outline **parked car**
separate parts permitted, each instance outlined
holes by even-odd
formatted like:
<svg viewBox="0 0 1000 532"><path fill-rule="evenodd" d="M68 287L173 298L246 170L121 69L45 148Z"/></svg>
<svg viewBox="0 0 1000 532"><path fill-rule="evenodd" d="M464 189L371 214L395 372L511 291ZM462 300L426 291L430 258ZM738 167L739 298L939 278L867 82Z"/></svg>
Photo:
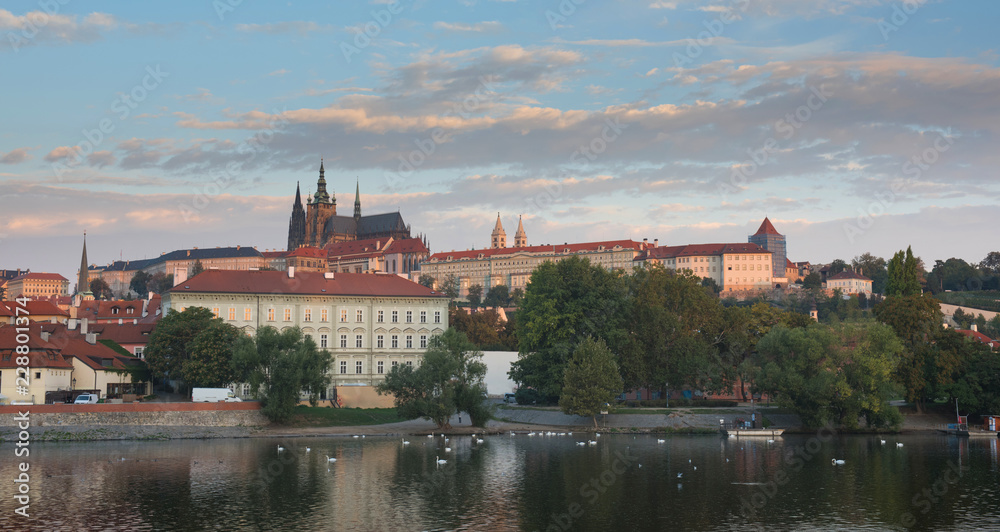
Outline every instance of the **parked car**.
<svg viewBox="0 0 1000 532"><path fill-rule="evenodd" d="M515 394L513 393L505 393L504 396L504 402L507 403L516 403Z"/></svg>
<svg viewBox="0 0 1000 532"><path fill-rule="evenodd" d="M99 396L96 394L81 394L75 399L74 404L97 404L99 401Z"/></svg>

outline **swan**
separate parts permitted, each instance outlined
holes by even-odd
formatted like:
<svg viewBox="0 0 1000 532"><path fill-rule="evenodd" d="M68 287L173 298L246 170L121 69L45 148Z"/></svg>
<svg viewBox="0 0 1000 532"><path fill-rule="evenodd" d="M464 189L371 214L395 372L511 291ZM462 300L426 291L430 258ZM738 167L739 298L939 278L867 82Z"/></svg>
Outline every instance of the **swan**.
<svg viewBox="0 0 1000 532"><path fill-rule="evenodd" d="M404 440L406 439L402 439L402 444L405 445L409 445L410 443L411 442Z"/></svg>
<svg viewBox="0 0 1000 532"><path fill-rule="evenodd" d="M588 445L595 445L598 443L594 440L589 440L588 443Z"/></svg>
<svg viewBox="0 0 1000 532"><path fill-rule="evenodd" d="M900 448L904 446L904 444L900 442L895 445L899 448Z"/></svg>
<svg viewBox="0 0 1000 532"><path fill-rule="evenodd" d="M831 459L831 464L834 465L844 465L845 463L845 461L841 459Z"/></svg>
<svg viewBox="0 0 1000 532"><path fill-rule="evenodd" d="M357 435L353 435L353 438L358 438L361 436Z"/></svg>
<svg viewBox="0 0 1000 532"><path fill-rule="evenodd" d="M880 440L881 445L885 445L886 441L887 440L882 439L884 440Z"/></svg>
<svg viewBox="0 0 1000 532"><path fill-rule="evenodd" d="M447 447L443 450L446 452L451 452L453 448Z"/></svg>
<svg viewBox="0 0 1000 532"><path fill-rule="evenodd" d="M576 445L581 446L587 445L585 444L588 443L583 441L580 441L576 442Z"/></svg>
<svg viewBox="0 0 1000 532"><path fill-rule="evenodd" d="M476 442L477 444L481 444L485 442L484 441L483 439L477 439Z"/></svg>
<svg viewBox="0 0 1000 532"><path fill-rule="evenodd" d="M286 449L279 444L278 446L277 444L277 451L280 452L284 451Z"/></svg>
<svg viewBox="0 0 1000 532"><path fill-rule="evenodd" d="M767 442L769 444L773 443L776 441L773 439L768 439Z"/></svg>
<svg viewBox="0 0 1000 532"><path fill-rule="evenodd" d="M679 472L678 474L677 472L677 478L682 478L683 474Z"/></svg>
<svg viewBox="0 0 1000 532"><path fill-rule="evenodd" d="M697 466L695 466L694 465L693 470L697 471Z"/></svg>
<svg viewBox="0 0 1000 532"><path fill-rule="evenodd" d="M307 447L306 446L305 452L310 452L311 450L311 448Z"/></svg>
<svg viewBox="0 0 1000 532"><path fill-rule="evenodd" d="M657 443L661 443L659 444L665 443L665 439L657 439Z"/></svg>
<svg viewBox="0 0 1000 532"><path fill-rule="evenodd" d="M428 434L427 437L429 438L433 438L433 434Z"/></svg>
<svg viewBox="0 0 1000 532"><path fill-rule="evenodd" d="M337 459L332 457L330 457L327 455L325 455L326 458L328 462L332 463L337 461Z"/></svg>
<svg viewBox="0 0 1000 532"><path fill-rule="evenodd" d="M443 464L447 463L447 460L443 459L439 459L441 458L438 456L436 456L436 463L439 464Z"/></svg>

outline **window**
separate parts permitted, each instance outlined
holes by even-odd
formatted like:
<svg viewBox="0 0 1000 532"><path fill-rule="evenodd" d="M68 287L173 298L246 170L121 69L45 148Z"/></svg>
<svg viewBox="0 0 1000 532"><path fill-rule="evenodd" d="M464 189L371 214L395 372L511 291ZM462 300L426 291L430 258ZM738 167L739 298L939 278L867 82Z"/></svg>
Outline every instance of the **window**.
<svg viewBox="0 0 1000 532"><path fill-rule="evenodd" d="M304 321L307 322L311 322L311 315L312 317L311 309L308 308L304 310Z"/></svg>
<svg viewBox="0 0 1000 532"><path fill-rule="evenodd" d="M248 307L245 309L244 316L244 321L251 321L252 319L252 309Z"/></svg>
<svg viewBox="0 0 1000 532"><path fill-rule="evenodd" d="M425 311L420 311L420 323L426 323L427 321L427 312Z"/></svg>
<svg viewBox="0 0 1000 532"><path fill-rule="evenodd" d="M434 320L435 323L441 323L441 312L439 311L435 311L435 315Z"/></svg>
<svg viewBox="0 0 1000 532"><path fill-rule="evenodd" d="M398 321L398 311L394 310L393 310L391 314L391 322L393 323L397 323Z"/></svg>
<svg viewBox="0 0 1000 532"><path fill-rule="evenodd" d="M340 322L345 323L347 322L347 312L346 308L341 310L340 318Z"/></svg>
<svg viewBox="0 0 1000 532"><path fill-rule="evenodd" d="M398 361L392 361L390 366L394 368L398 366Z"/></svg>
<svg viewBox="0 0 1000 532"><path fill-rule="evenodd" d="M420 338L420 347L422 348L426 348L427 346L427 336L425 335L421 335Z"/></svg>
<svg viewBox="0 0 1000 532"><path fill-rule="evenodd" d="M360 323L363 322L363 310L358 309L356 313L356 322Z"/></svg>
<svg viewBox="0 0 1000 532"><path fill-rule="evenodd" d="M134 352L133 354L137 357L141 359L143 355L144 351L144 347L142 346L138 346L134 348Z"/></svg>
<svg viewBox="0 0 1000 532"><path fill-rule="evenodd" d="M250 387L249 383L244 383L242 386L242 394L245 398L246 397L250 395Z"/></svg>
<svg viewBox="0 0 1000 532"><path fill-rule="evenodd" d="M377 341L377 348L382 349L384 346L384 336L382 335L377 335L376 339Z"/></svg>
<svg viewBox="0 0 1000 532"><path fill-rule="evenodd" d="M320 334L320 348L324 348L324 349L328 347L328 335L324 334Z"/></svg>
<svg viewBox="0 0 1000 532"><path fill-rule="evenodd" d="M343 348L347 348L347 335L343 333L340 337L340 347Z"/></svg>
<svg viewBox="0 0 1000 532"><path fill-rule="evenodd" d="M412 311L406 311L406 323L412 323Z"/></svg>
<svg viewBox="0 0 1000 532"><path fill-rule="evenodd" d="M411 367L413 366L413 362L411 361L406 361L406 363L404 363L408 366L412 366Z"/></svg>
<svg viewBox="0 0 1000 532"><path fill-rule="evenodd" d="M382 361L378 361L377 364L377 373L379 374L383 374L384 372L384 362Z"/></svg>
<svg viewBox="0 0 1000 532"><path fill-rule="evenodd" d="M235 309L234 307L230 307L228 313L228 320L233 321L235 321Z"/></svg>
<svg viewBox="0 0 1000 532"><path fill-rule="evenodd" d="M395 349L398 348L398 335L392 335L391 338L391 348Z"/></svg>
<svg viewBox="0 0 1000 532"><path fill-rule="evenodd" d="M267 320L270 321L274 321L275 317L275 309L273 308L268 308L267 313Z"/></svg>
<svg viewBox="0 0 1000 532"><path fill-rule="evenodd" d="M321 309L321 316L320 321L323 322L327 322L328 320L328 309Z"/></svg>
<svg viewBox="0 0 1000 532"><path fill-rule="evenodd" d="M362 335L356 335L356 339L355 346L357 348L362 348L363 344Z"/></svg>
<svg viewBox="0 0 1000 532"><path fill-rule="evenodd" d="M347 372L347 361L340 361L340 373L342 374L346 374Z"/></svg>
<svg viewBox="0 0 1000 532"><path fill-rule="evenodd" d="M363 370L363 362L361 361L356 361L356 374L362 374Z"/></svg>
<svg viewBox="0 0 1000 532"><path fill-rule="evenodd" d="M220 310L218 307L214 307L212 310L213 316L215 318L219 318L220 316Z"/></svg>
<svg viewBox="0 0 1000 532"><path fill-rule="evenodd" d="M383 310L379 310L377 314L377 322L379 323L383 323L384 321L384 312Z"/></svg>
<svg viewBox="0 0 1000 532"><path fill-rule="evenodd" d="M286 322L290 322L291 320L291 309L289 308L285 308L284 311L284 321Z"/></svg>
<svg viewBox="0 0 1000 532"><path fill-rule="evenodd" d="M408 349L412 349L413 345L413 339L412 335L406 335L406 348Z"/></svg>

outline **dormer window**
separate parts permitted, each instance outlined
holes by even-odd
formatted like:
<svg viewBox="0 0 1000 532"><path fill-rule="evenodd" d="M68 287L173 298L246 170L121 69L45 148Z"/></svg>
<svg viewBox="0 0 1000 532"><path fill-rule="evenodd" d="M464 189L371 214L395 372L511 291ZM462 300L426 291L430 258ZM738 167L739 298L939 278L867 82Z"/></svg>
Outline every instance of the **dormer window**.
<svg viewBox="0 0 1000 532"><path fill-rule="evenodd" d="M119 308L117 307L112 307L111 312L113 315L117 315L119 312Z"/></svg>

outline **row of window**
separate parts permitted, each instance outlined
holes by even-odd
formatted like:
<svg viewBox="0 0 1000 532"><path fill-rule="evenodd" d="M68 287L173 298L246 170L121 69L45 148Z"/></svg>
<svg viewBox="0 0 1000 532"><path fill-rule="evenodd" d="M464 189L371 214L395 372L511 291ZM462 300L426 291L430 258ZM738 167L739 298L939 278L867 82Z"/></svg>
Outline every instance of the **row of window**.
<svg viewBox="0 0 1000 532"><path fill-rule="evenodd" d="M398 349L400 345L400 340L399 335L394 334L390 336L390 348L394 349ZM404 335L405 349L414 349L414 339L413 335ZM329 339L327 334L320 334L319 347L324 349L329 347ZM381 349L385 349L385 335L380 334L376 336L376 348ZM348 334L340 334L340 348L348 349L349 341ZM419 349L426 349L428 342L428 335L419 335ZM363 335L357 334L355 337L354 348L364 348Z"/></svg>
<svg viewBox="0 0 1000 532"><path fill-rule="evenodd" d="M303 322L312 322L313 313L311 308L304 308L303 313ZM287 307L283 309L283 321L292 322L292 309ZM228 321L236 321L237 311L235 307L228 307ZM267 308L267 321L276 321L276 308ZM328 309L320 309L320 322L329 322ZM419 323L428 323L428 311L419 311ZM357 323L364 323L364 310L358 309L355 314ZM244 311L244 321L252 321L252 309L248 306ZM442 311L434 311L433 323L440 324L442 319ZM342 309L339 322L348 323L348 310ZM393 310L390 315L392 323L399 323L399 311ZM377 314L377 323L385 323L385 311L379 310ZM405 311L405 323L413 323L413 311ZM220 318L220 307L215 307L211 310L216 318Z"/></svg>
<svg viewBox="0 0 1000 532"><path fill-rule="evenodd" d="M376 374L385 374L385 365L384 361L377 361L376 370ZM341 374L348 374L348 361L340 361L339 372ZM355 361L355 374L363 374L363 361ZM398 361L391 361L391 366L394 367L398 366ZM408 367L413 365L413 361L406 361L405 363Z"/></svg>

